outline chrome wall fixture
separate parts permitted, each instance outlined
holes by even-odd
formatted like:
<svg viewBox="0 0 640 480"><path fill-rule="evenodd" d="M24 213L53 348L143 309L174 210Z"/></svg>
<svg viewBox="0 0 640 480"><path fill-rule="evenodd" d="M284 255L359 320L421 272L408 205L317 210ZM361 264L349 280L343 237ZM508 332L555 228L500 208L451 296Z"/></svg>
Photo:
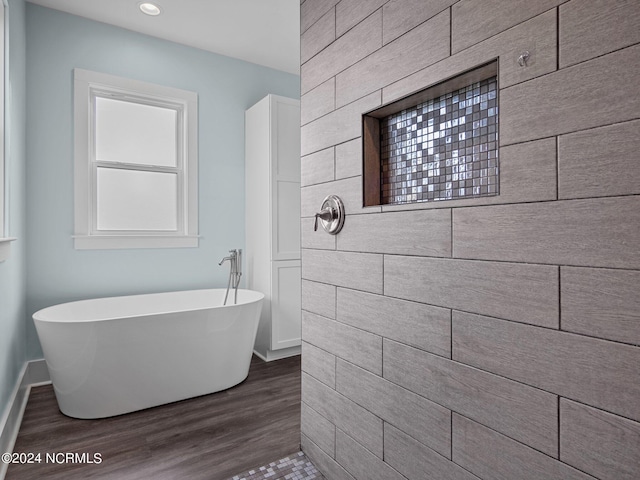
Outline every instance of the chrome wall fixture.
<svg viewBox="0 0 640 480"><path fill-rule="evenodd" d="M525 51L519 56L518 60L518 64L522 67L527 66L527 63L530 57L530 53L529 51Z"/></svg>
<svg viewBox="0 0 640 480"><path fill-rule="evenodd" d="M323 201L321 207L321 211L315 214L314 231L317 231L319 219L324 230L331 235L335 235L340 232L344 224L345 216L345 209L342 201L337 195L328 195Z"/></svg>

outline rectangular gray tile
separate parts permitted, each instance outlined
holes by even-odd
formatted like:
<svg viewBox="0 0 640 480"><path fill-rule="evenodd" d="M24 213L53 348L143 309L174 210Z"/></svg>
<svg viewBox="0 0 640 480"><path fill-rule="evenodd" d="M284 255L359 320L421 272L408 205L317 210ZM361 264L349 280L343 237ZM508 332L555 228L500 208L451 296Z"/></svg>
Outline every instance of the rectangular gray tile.
<svg viewBox="0 0 640 480"><path fill-rule="evenodd" d="M381 95L378 91L340 108L301 127L301 152L303 156L353 139L361 136L361 115L366 112L380 105Z"/></svg>
<svg viewBox="0 0 640 480"><path fill-rule="evenodd" d="M636 480L640 471L640 424L630 420L561 398L560 405L560 459L598 478L621 480Z"/></svg>
<svg viewBox="0 0 640 480"><path fill-rule="evenodd" d="M459 466L443 457L398 429L385 422L384 427L384 442L385 462L397 470L410 480L479 480L476 476L468 472Z"/></svg>
<svg viewBox="0 0 640 480"><path fill-rule="evenodd" d="M301 447L305 454L322 473L324 477L333 480L354 480L354 478L341 467L334 459L329 456L310 440L306 435L302 434L301 437Z"/></svg>
<svg viewBox="0 0 640 480"><path fill-rule="evenodd" d="M444 79L452 77L498 58L499 62L499 84L501 89L556 70L556 11L549 11L530 20L438 62L383 88L383 104L397 100L409 94L440 82ZM524 50L531 52L527 68L519 67L517 59Z"/></svg>
<svg viewBox="0 0 640 480"><path fill-rule="evenodd" d="M306 403L341 430L354 438L376 456L382 459L383 449L383 427L382 420L334 390L303 373L302 378L302 401Z"/></svg>
<svg viewBox="0 0 640 480"><path fill-rule="evenodd" d="M370 16L344 35L338 38L327 47L301 66L301 93L304 94L373 52L380 48L382 44L382 12L380 11Z"/></svg>
<svg viewBox="0 0 640 480"><path fill-rule="evenodd" d="M301 125L304 125L331 112L335 109L335 77L333 77L301 96Z"/></svg>
<svg viewBox="0 0 640 480"><path fill-rule="evenodd" d="M640 419L640 368L640 348L633 346L491 318L453 312L453 359L545 390L637 420Z"/></svg>
<svg viewBox="0 0 640 480"><path fill-rule="evenodd" d="M640 64L640 45L636 45L558 71L548 75L500 90L500 127L501 145L505 145L567 133L635 119L640 108L640 85L636 80L636 72L630 65Z"/></svg>
<svg viewBox="0 0 640 480"><path fill-rule="evenodd" d="M339 430L337 433L336 446L336 457L339 463L356 478L360 480L404 480L404 477L379 458L378 458L345 433Z"/></svg>
<svg viewBox="0 0 640 480"><path fill-rule="evenodd" d="M557 460L528 447L462 416L454 414L453 419L453 460L467 470L486 480L528 480L551 479L574 480L593 480L593 478Z"/></svg>
<svg viewBox="0 0 640 480"><path fill-rule="evenodd" d="M640 120L628 122L597 128L560 136L558 140L558 148L559 198L581 198L636 194L640 193Z"/></svg>
<svg viewBox="0 0 640 480"><path fill-rule="evenodd" d="M324 234L324 230L315 231L313 230L314 224L314 218L301 218L301 248L307 249L336 250L336 236Z"/></svg>
<svg viewBox="0 0 640 480"><path fill-rule="evenodd" d="M410 211L372 215L351 215L345 223L342 231L337 237L337 249L347 251L440 257L451 257L451 211L447 209L432 209L430 210Z"/></svg>
<svg viewBox="0 0 640 480"><path fill-rule="evenodd" d="M382 337L367 332L308 312L302 311L302 332L303 340L328 352L358 365L365 369L377 374L382 375Z"/></svg>
<svg viewBox="0 0 640 480"><path fill-rule="evenodd" d="M342 106L394 82L427 66L433 64L449 55L449 11L446 10L404 35L389 43L337 75L336 80L336 106ZM425 39L429 39L429 48L424 48Z"/></svg>
<svg viewBox="0 0 640 480"><path fill-rule="evenodd" d="M640 345L640 271L632 271L600 269L561 267L561 324L562 330L633 344Z"/></svg>
<svg viewBox="0 0 640 480"><path fill-rule="evenodd" d="M386 44L409 31L418 25L446 9L458 0L434 0L427 2L423 0L391 0L383 5L383 44Z"/></svg>
<svg viewBox="0 0 640 480"><path fill-rule="evenodd" d="M314 0L310 1L306 1L302 3L300 8L301 12L300 16L301 20L300 32L303 33L308 29L337 4L340 0Z"/></svg>
<svg viewBox="0 0 640 480"><path fill-rule="evenodd" d="M306 280L302 280L302 309L328 318L335 319L336 315L336 286L314 282Z"/></svg>
<svg viewBox="0 0 640 480"><path fill-rule="evenodd" d="M553 200L557 198L556 144L555 139L544 139L500 148L500 195L496 197L496 203L514 203Z"/></svg>
<svg viewBox="0 0 640 480"><path fill-rule="evenodd" d="M331 8L315 23L301 35L300 42L300 62L302 65L335 40L335 9Z"/></svg>
<svg viewBox="0 0 640 480"><path fill-rule="evenodd" d="M640 42L640 3L636 0L620 0L613 2L605 0L592 0L588 1L571 1L561 6L559 27L560 64L561 68L602 55L627 46Z"/></svg>
<svg viewBox="0 0 640 480"><path fill-rule="evenodd" d="M549 266L434 258L394 256L384 256L384 295L391 296L448 308L484 314L558 329L559 319L558 296L558 267ZM454 238L457 233L454 228Z"/></svg>
<svg viewBox="0 0 640 480"><path fill-rule="evenodd" d="M316 379L335 389L335 369L336 359L335 355L329 353L303 340L301 348L302 349L301 360L301 370L312 376Z"/></svg>
<svg viewBox="0 0 640 480"><path fill-rule="evenodd" d="M357 138L336 146L336 157L335 161L336 179L358 176L362 176L362 137Z"/></svg>
<svg viewBox="0 0 640 480"><path fill-rule="evenodd" d="M440 355L447 357L451 357L451 338L450 334L451 324L451 313L449 309L403 300L351 290L340 288L337 295L337 320L343 323Z"/></svg>
<svg viewBox="0 0 640 480"><path fill-rule="evenodd" d="M335 149L331 147L301 158L301 187L335 180L334 179Z"/></svg>
<svg viewBox="0 0 640 480"><path fill-rule="evenodd" d="M407 346L385 339L384 344L384 378L402 386L452 410L475 420L549 455L558 457L558 419L557 396L487 372Z"/></svg>
<svg viewBox="0 0 640 480"><path fill-rule="evenodd" d="M310 250L302 250L302 278L323 283L376 293L382 293L382 255L332 251Z"/></svg>
<svg viewBox="0 0 640 480"><path fill-rule="evenodd" d="M624 268L640 268L640 258L637 240L640 236L640 196L571 200L533 204L507 205L455 209L453 217L453 249L455 257L460 258L601 267Z"/></svg>
<svg viewBox="0 0 640 480"><path fill-rule="evenodd" d="M341 0L336 6L336 33L339 37L355 26L382 6L388 0Z"/></svg>
<svg viewBox="0 0 640 480"><path fill-rule="evenodd" d="M304 402L301 402L301 433L305 435L311 440L320 448L331 457L335 458L335 425L318 413Z"/></svg>
<svg viewBox="0 0 640 480"><path fill-rule="evenodd" d="M502 0L463 0L453 5L452 10L452 49L454 53L469 47L483 40L508 29L557 6L568 0L540 0L533 2L526 0L511 0L507 9L505 8Z"/></svg>
<svg viewBox="0 0 640 480"><path fill-rule="evenodd" d="M442 406L406 389L339 359L336 374L336 387L337 391L382 419L407 433L419 441L447 458L451 457L451 411Z"/></svg>

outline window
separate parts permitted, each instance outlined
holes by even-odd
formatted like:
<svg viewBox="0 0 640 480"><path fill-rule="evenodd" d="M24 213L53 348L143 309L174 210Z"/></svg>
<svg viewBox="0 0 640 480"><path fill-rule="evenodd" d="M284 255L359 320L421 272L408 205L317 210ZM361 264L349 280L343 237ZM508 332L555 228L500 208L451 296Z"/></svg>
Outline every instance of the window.
<svg viewBox="0 0 640 480"><path fill-rule="evenodd" d="M186 247L198 246L197 225L197 93L191 92L78 69L74 69L75 157L75 249Z"/></svg>

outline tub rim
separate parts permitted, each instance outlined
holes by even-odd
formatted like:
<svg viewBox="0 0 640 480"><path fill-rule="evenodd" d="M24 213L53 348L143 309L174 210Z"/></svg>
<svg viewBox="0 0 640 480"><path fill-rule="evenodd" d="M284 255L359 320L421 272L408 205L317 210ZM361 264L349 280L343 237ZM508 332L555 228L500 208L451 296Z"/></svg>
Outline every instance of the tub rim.
<svg viewBox="0 0 640 480"><path fill-rule="evenodd" d="M177 308L169 311L159 311L150 310L144 313L93 318L72 319L58 318L46 318L43 314L54 312L58 308L99 301L107 302L125 298L155 297L170 294L177 294L191 292L225 292L226 288L208 288L203 289L177 290L170 291L126 295L119 295L89 298L54 304L36 311L31 315L34 321L45 323L77 324L81 323L104 322L114 320L141 318L152 316L173 314L185 312L203 311L212 309L240 307L262 301L266 295L255 290L245 289L238 289L239 295L241 291L243 296L250 295L249 299L237 304L215 305ZM232 297L232 291L230 291L230 297Z"/></svg>

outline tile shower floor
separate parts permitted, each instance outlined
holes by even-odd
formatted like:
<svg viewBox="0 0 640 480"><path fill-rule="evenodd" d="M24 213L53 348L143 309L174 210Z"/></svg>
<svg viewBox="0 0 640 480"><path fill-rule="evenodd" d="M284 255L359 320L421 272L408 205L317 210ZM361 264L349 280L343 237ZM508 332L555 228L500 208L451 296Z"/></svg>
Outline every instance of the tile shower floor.
<svg viewBox="0 0 640 480"><path fill-rule="evenodd" d="M324 478L318 471L308 458L301 451L296 454L292 455L258 468L253 469L238 475L234 476L228 480L309 480L313 479L322 480Z"/></svg>
<svg viewBox="0 0 640 480"><path fill-rule="evenodd" d="M235 477L249 479L289 479L296 480L318 478L299 453L300 447L300 356L266 363L254 356L248 377L242 384L225 391L115 417L96 420L80 420L67 417L59 412L51 384L32 389L13 452L18 453L41 453L43 461L39 463L9 465L5 480L83 480L87 479L148 480L227 480ZM96 452L101 454L101 463L79 462L46 463L45 453L85 453L90 459ZM254 476L263 471L265 476Z"/></svg>

